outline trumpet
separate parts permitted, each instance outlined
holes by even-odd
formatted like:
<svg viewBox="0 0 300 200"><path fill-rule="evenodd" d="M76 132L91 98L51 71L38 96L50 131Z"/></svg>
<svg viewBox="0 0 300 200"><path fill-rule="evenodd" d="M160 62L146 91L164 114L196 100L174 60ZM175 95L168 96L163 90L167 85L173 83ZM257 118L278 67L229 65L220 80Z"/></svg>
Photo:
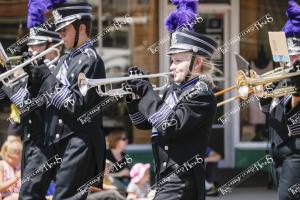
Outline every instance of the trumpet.
<svg viewBox="0 0 300 200"><path fill-rule="evenodd" d="M121 97L128 94L135 95L129 90L132 88L126 88L126 81L128 81L139 78L140 79L161 78L165 78L165 82L162 86L158 87L154 86L153 84L153 89L157 91L162 90L167 87L170 81L169 80L169 76L172 72L168 72L164 73L160 73L147 75L132 75L128 77L116 77L112 78L96 79L90 79L86 78L84 74L80 73L78 77L78 86L80 91L83 96L86 96L87 92L92 88L97 87L97 93L101 96L119 96ZM122 84L122 87L120 88L113 89L113 84ZM108 88L106 87L109 86Z"/></svg>
<svg viewBox="0 0 300 200"><path fill-rule="evenodd" d="M239 70L237 74L236 83L235 85L225 89L214 94L218 96L234 89L238 89L238 96L236 96L218 103L218 107L237 99L241 98L241 99L245 100L250 96L248 95L253 93L262 98L266 98L271 97L273 98L295 93L298 89L292 86L281 87L283 88L271 89L267 87L272 83L291 78L300 75L300 71L299 70L295 72L290 72L293 67L284 68L276 69L261 75L257 75L257 74L254 70L250 70L250 77L247 77L243 71Z"/></svg>
<svg viewBox="0 0 300 200"><path fill-rule="evenodd" d="M1 74L0 75L0 80L3 84L4 85L8 87L12 87L14 85L25 76L26 76L26 73L25 72L20 74L17 73L24 70L23 69L23 68L33 62L41 58L47 54L52 51L55 51L57 54L57 56L51 61L47 63L47 66L49 66L53 64L59 59L60 55L60 50L57 48L64 43L63 42L63 41L60 42L52 46L46 50L27 60L25 62L18 65L11 67L13 68Z"/></svg>

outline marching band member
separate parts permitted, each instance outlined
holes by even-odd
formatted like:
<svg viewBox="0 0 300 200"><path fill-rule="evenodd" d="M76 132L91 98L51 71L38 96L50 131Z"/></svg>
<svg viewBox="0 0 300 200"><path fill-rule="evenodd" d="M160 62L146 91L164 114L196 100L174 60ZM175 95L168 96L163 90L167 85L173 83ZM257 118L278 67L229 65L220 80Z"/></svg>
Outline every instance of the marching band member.
<svg viewBox="0 0 300 200"><path fill-rule="evenodd" d="M172 38L176 37L177 43L173 42L169 52L173 63L170 67L175 83L170 86L164 93L162 99L157 95L148 81L140 79L135 79L129 82L128 86L133 92L142 98L139 100L134 100L128 104L129 113L133 124L140 129L148 129L152 128L152 145L155 162L155 169L158 181L178 168L182 164L198 154L203 158L208 142L208 138L215 114L216 110L216 100L213 94L212 87L212 83L207 79L194 74L200 73L209 76L211 69L204 61L212 54L216 47L216 43L211 39L205 36L189 31L178 31L172 34ZM155 199L188 199L204 199L205 192L204 185L205 176L203 166L200 165L183 175L176 177L158 189ZM195 59L193 62L192 53L195 53ZM198 50L192 52L196 46ZM138 69L132 69L134 72Z"/></svg>
<svg viewBox="0 0 300 200"><path fill-rule="evenodd" d="M157 186L155 200L162 199L166 200L177 199L185 199L196 200L205 199L205 178L204 167L202 164L198 164L188 169L182 174L176 174L168 179L168 175L175 172L188 161L198 154L200 158L204 158L204 154L207 147L209 133L210 133L216 110L216 99L212 90L213 88L211 76L214 67L211 63L210 60L217 46L216 42L208 37L189 30L178 30L172 33L171 46L167 54L170 55L172 62L170 68L174 81L163 93L162 98L154 92L152 87L148 80L136 79L129 81L127 87L141 99L128 101L128 105L129 115L134 125L140 129L152 129L152 145L155 167ZM164 184L159 183L164 179L168 180ZM132 71L140 71L133 67Z"/></svg>
<svg viewBox="0 0 300 200"><path fill-rule="evenodd" d="M34 171L44 164L44 152L47 149L44 147L45 131L43 114L45 107L42 106L21 115L20 125L22 130L23 150L21 171L23 180L21 186L20 195L21 199L43 199L39 195L42 190L41 184L42 176L39 174L29 181L26 180ZM31 103L33 98L36 96L38 91L31 81L33 80L26 77L20 80L15 86L11 87L2 86L2 88L10 99L17 107L18 111L14 112L19 112ZM27 44L28 46L28 51L35 55L45 50L49 47L61 41L59 35L50 28L47 30L36 27L31 28ZM57 57L56 53L51 52L45 55L46 56L37 63L43 66L46 65L45 60L51 61ZM53 65L52 70L56 66L52 62ZM31 67L37 67L36 65Z"/></svg>
<svg viewBox="0 0 300 200"><path fill-rule="evenodd" d="M63 41L66 49L70 50L70 53L62 57L59 61L56 68L53 73L46 67L29 68L28 73L39 90L39 94L46 98L46 109L43 114L45 130L45 139L44 143L47 149L44 153L44 157L41 162L46 162L57 155L61 162L55 167L42 171L39 183L39 191L38 196L24 199L42 199L45 195L46 191L51 179L56 178L56 186L53 200L71 199L75 200L86 199L87 193L81 193L78 189L97 175L104 170L105 162L105 143L104 134L102 130L102 116L98 115L89 122L83 125L79 122L78 117L94 107L102 98L94 90L90 90L86 96L82 96L78 88L77 79L79 73L83 73L90 78L105 78L104 64L89 40L89 36L91 32L92 7L87 3L83 2L61 3L54 8L53 13L56 29ZM27 195L34 188L24 187ZM102 177L98 177L99 179L96 184L102 186Z"/></svg>
<svg viewBox="0 0 300 200"><path fill-rule="evenodd" d="M276 184L278 188L278 192L279 200L294 200L299 199L299 194L294 193L292 186L295 184L300 182L300 139L299 119L300 107L300 77L291 78L291 82L298 90L298 92L292 95L287 95L281 98L269 98L260 100L260 104L263 112L268 113L269 135L269 139L270 145L269 152L272 156L274 161L275 177ZM300 61L300 19L300 7L295 1L290 0L288 8L286 13L289 19L283 28L287 38L290 60L294 67L294 71L299 70L300 66L299 59Z"/></svg>

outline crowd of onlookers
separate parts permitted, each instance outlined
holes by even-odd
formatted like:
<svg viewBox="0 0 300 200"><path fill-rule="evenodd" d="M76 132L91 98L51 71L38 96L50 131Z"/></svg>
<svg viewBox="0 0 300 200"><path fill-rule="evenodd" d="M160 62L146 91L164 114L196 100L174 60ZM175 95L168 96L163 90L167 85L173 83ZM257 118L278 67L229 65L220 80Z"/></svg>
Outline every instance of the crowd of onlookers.
<svg viewBox="0 0 300 200"><path fill-rule="evenodd" d="M89 191L88 200L122 199L141 200L153 199L155 192L151 190L150 177L151 167L149 163L141 163L127 162L129 156L125 152L128 143L128 139L126 133L123 129L115 129L110 132L106 138L107 140L106 167L104 175L103 186L103 190L95 187L90 187ZM7 131L8 135L6 140L2 146L0 156L0 200L13 200L18 199L18 194L21 184L21 170L22 144L20 134L20 126L16 123L10 123ZM208 148L205 156L206 170L206 178L205 185L207 195L217 195L217 181L218 179L216 175L218 162L221 158L219 154L214 151L210 148ZM53 181L49 187L47 199L51 199L51 197L55 191L55 182Z"/></svg>

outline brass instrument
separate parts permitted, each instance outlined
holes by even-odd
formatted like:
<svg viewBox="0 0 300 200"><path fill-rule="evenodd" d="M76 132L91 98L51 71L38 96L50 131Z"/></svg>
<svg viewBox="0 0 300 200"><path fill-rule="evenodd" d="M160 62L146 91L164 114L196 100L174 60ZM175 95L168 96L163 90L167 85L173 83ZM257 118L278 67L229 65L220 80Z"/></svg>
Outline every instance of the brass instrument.
<svg viewBox="0 0 300 200"><path fill-rule="evenodd" d="M223 105L227 103L240 98L246 100L249 96L249 95L253 93L262 98L274 97L278 97L286 95L295 93L297 89L292 86L286 86L281 88L275 89L270 91L269 85L272 83L291 78L300 75L300 71L299 70L295 72L290 72L293 67L281 67L276 69L258 76L254 70L250 70L250 77L247 77L245 73L241 70L238 71L235 85L225 89L216 93L215 92L215 97L221 95L234 89L238 89L238 95L231 98L218 103L218 107Z"/></svg>
<svg viewBox="0 0 300 200"><path fill-rule="evenodd" d="M146 75L132 75L128 77L116 77L112 78L96 79L90 79L86 78L84 74L80 73L78 77L78 84L80 91L84 97L87 94L88 90L92 88L97 87L97 93L101 96L119 96L121 97L128 94L132 94L134 93L130 92L130 88L126 88L125 83L130 80L139 78L140 79L160 78L165 78L165 84L159 87L153 86L154 91L155 90L161 90L167 87L169 83L169 76L172 73L170 72L165 73L161 73ZM113 85L111 84L121 84L122 86L121 88L113 89ZM109 88L106 87L109 85Z"/></svg>
<svg viewBox="0 0 300 200"><path fill-rule="evenodd" d="M42 52L25 61L25 62L15 66L12 66L12 69L10 69L7 71L1 74L0 75L0 80L4 85L8 87L12 87L14 85L21 79L27 75L23 70L24 67L37 60L41 58L52 51L55 51L57 54L57 56L51 61L47 63L47 66L49 66L56 62L59 59L60 55L60 50L57 48L63 44L63 41L60 42L54 45ZM19 57L12 57L11 60L14 59L19 59ZM6 63L9 59L9 58L5 60ZM20 72L21 70L21 74Z"/></svg>

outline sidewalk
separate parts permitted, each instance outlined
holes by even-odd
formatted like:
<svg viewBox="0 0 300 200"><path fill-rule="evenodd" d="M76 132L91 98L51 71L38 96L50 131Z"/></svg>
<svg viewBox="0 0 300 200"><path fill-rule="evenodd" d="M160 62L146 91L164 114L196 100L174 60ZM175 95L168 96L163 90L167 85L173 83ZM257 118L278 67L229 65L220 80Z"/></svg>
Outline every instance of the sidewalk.
<svg viewBox="0 0 300 200"><path fill-rule="evenodd" d="M206 200L277 200L277 194L275 190L268 190L267 188L261 187L253 187L249 188L234 188L231 193L224 196L220 195L217 197L206 197Z"/></svg>

